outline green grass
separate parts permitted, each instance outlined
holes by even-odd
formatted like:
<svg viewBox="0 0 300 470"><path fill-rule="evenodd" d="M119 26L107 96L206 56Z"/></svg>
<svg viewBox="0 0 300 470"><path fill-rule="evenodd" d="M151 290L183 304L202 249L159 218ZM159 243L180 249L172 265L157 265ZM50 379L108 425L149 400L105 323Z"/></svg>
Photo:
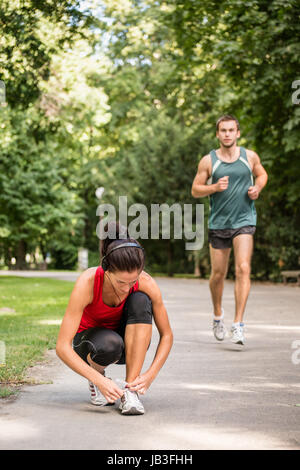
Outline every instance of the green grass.
<svg viewBox="0 0 300 470"><path fill-rule="evenodd" d="M15 391L17 386L22 384L27 368L42 359L46 350L55 348L56 340L59 329L59 324L64 314L73 285L71 282L40 278L0 277L0 341L5 343L5 364L0 367L0 397L4 397ZM4 311L5 307L12 311Z"/></svg>

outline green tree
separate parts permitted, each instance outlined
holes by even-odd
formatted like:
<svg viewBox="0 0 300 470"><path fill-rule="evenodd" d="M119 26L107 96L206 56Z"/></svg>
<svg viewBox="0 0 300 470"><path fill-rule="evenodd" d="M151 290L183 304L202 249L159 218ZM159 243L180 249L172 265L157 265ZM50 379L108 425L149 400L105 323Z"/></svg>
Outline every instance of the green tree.
<svg viewBox="0 0 300 470"><path fill-rule="evenodd" d="M37 246L45 257L47 252L53 250L64 250L68 255L70 259L74 258L74 249L80 242L80 236L81 206L75 193L65 188L59 157L56 153L55 144L49 139L45 142L37 143L34 135L36 126L40 129L40 114L31 110L19 112L3 108L1 112L2 128L2 145L0 149L0 199L2 230L0 246L4 253L8 265L11 257L15 256L17 260L16 268L24 268L26 253L34 253Z"/></svg>
<svg viewBox="0 0 300 470"><path fill-rule="evenodd" d="M17 267L23 267L25 263L25 254L34 252L37 246L44 255L52 249L66 265L73 266L82 235L83 204L72 182L72 172L70 164L70 151L65 157L65 151L71 149L63 141L64 136L58 130L64 127L61 122L52 118L60 104L57 95L51 102L46 94L46 84L56 72L53 68L53 61L61 49L65 52L76 41L91 34L86 26L90 26L91 14L81 11L79 2L62 1L42 3L34 0L26 2L2 2L0 8L1 41L2 45L0 56L0 78L5 82L7 103L1 107L2 128L0 158L0 214L2 225L0 236L0 247L8 265L12 256L17 257ZM73 139L73 162L75 161L75 138Z"/></svg>
<svg viewBox="0 0 300 470"><path fill-rule="evenodd" d="M167 23L174 33L187 61L195 65L206 61L218 84L220 74L231 91L231 99L223 111L235 112L241 120L245 143L252 146L259 154L270 175L268 186L257 204L260 216L255 259L255 270L258 275L275 277L281 266L297 267L299 255L299 196L300 192L298 155L299 151L300 108L292 103L292 84L299 74L298 58L300 50L300 27L298 1L292 0L283 2L279 0L266 1L262 0L253 0L242 2L238 0L210 1L179 1L173 2L161 2L172 7L172 12L167 13L165 17Z"/></svg>
<svg viewBox="0 0 300 470"><path fill-rule="evenodd" d="M3 0L0 5L1 50L0 55L0 77L6 84L7 101L11 107L27 107L41 95L40 83L49 77L52 53L69 46L75 38L87 31L86 27L91 25L93 17L90 12L81 10L79 0L50 0L46 2L35 0L20 1L16 0ZM47 43L45 39L49 34L46 30L55 32L51 37L56 39Z"/></svg>

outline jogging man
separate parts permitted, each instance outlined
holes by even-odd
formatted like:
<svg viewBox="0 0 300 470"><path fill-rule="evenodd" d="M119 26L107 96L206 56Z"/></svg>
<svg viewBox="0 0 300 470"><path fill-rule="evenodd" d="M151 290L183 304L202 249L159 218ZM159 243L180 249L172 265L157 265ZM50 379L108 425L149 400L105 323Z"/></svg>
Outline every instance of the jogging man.
<svg viewBox="0 0 300 470"><path fill-rule="evenodd" d="M268 176L260 161L259 156L253 151L237 146L237 141L240 136L240 127L237 119L231 115L224 115L218 119L216 126L216 135L220 144L220 148L213 150L200 160L197 173L192 186L192 194L195 198L210 197L210 208L208 238L210 246L211 274L209 283L214 310L213 331L216 339L220 341L224 340L226 333L224 322L224 311L222 307L222 297L231 249L233 246L235 262L235 315L231 330L231 341L237 344L244 345L243 318L246 304L250 289L251 258L253 250L253 238L256 228L256 212L254 202L259 196L267 182Z"/></svg>

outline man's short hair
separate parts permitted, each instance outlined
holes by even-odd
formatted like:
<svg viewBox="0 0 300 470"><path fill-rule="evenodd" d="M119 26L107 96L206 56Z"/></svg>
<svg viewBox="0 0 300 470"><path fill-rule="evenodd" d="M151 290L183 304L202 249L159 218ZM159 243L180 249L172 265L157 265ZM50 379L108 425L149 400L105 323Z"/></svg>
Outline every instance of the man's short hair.
<svg viewBox="0 0 300 470"><path fill-rule="evenodd" d="M239 122L236 117L232 115L227 114L222 116L217 120L216 125L216 131L220 130L219 129L219 124L224 121L235 121L237 125L237 129L240 130L240 127Z"/></svg>

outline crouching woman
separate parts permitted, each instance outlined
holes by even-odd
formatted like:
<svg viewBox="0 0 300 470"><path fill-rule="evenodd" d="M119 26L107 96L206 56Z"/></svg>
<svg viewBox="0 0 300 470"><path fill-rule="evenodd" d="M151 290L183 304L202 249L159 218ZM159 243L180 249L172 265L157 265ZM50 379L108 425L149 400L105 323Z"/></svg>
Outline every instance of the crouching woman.
<svg viewBox="0 0 300 470"><path fill-rule="evenodd" d="M88 380L92 404L100 406L110 405L121 399L119 408L122 414L144 414L144 408L139 395L145 394L165 362L172 346L173 336L159 287L153 278L143 270L145 261L144 249L133 239L119 239L118 234L114 239L108 238L103 242L102 253L102 266L88 269L81 274L75 284L61 326L56 347L57 354L62 361L73 370ZM147 350L150 344L152 332L152 316L160 336L159 343L151 365L145 372L141 373ZM117 383L105 376L105 370L109 364L126 364L126 376L123 384Z"/></svg>

